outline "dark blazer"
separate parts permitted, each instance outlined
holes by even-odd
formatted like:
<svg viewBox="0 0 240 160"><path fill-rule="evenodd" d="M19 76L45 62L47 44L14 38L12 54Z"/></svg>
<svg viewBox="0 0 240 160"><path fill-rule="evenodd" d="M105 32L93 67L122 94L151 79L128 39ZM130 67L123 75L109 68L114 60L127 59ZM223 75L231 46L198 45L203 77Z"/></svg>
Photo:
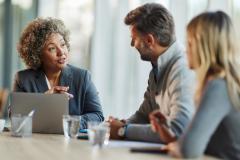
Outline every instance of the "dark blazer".
<svg viewBox="0 0 240 160"><path fill-rule="evenodd" d="M62 86L69 86L69 93L73 94L74 98L69 100L69 115L82 115L81 128L87 128L87 121L91 120L92 121L103 121L104 119L101 107L100 102L96 88L91 80L90 73L86 70L80 69L70 65L67 65L62 71L60 76L59 85ZM45 75L42 69L35 70L31 69L26 69L16 73L14 84L13 91L18 92L28 92L43 93L48 90L47 81L46 83Z"/></svg>

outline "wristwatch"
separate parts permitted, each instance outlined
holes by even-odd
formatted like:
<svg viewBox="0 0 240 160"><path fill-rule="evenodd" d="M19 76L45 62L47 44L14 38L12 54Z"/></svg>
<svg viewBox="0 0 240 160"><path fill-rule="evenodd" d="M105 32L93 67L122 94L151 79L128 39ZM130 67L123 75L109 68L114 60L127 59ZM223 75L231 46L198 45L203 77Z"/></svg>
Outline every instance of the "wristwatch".
<svg viewBox="0 0 240 160"><path fill-rule="evenodd" d="M123 126L118 129L118 136L122 138L125 138L126 134L127 125L125 125Z"/></svg>

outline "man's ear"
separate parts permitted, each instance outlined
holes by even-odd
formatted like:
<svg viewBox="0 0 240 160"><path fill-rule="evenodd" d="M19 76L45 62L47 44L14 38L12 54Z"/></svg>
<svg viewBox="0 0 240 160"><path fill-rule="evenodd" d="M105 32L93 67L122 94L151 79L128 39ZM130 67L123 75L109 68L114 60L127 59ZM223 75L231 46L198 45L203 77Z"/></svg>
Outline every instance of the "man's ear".
<svg viewBox="0 0 240 160"><path fill-rule="evenodd" d="M151 34L147 34L146 37L146 39L145 39L148 46L153 46L154 45L156 41L153 35Z"/></svg>

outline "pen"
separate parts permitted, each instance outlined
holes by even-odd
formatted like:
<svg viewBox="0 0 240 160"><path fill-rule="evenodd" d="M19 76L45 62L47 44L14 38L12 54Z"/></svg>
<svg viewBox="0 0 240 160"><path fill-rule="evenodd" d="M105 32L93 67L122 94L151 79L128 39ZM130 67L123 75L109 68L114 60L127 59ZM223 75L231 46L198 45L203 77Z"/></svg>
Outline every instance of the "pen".
<svg viewBox="0 0 240 160"><path fill-rule="evenodd" d="M36 110L31 110L33 111L29 112L28 116L24 119L16 131L18 133L26 123L27 121L27 117L32 117L35 111Z"/></svg>

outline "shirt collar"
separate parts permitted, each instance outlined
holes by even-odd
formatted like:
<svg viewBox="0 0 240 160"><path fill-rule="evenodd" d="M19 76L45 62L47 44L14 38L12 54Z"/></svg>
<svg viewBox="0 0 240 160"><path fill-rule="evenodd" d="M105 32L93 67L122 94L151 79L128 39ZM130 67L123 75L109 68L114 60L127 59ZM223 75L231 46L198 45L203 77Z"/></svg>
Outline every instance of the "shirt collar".
<svg viewBox="0 0 240 160"><path fill-rule="evenodd" d="M176 51L179 50L180 50L180 44L179 46L178 42L174 41L176 42L174 42L159 56L157 62L157 66L152 65L153 67L153 71L156 76L159 76L160 72L159 74L160 70L161 70L166 67L173 57L176 56L177 53L180 53Z"/></svg>

